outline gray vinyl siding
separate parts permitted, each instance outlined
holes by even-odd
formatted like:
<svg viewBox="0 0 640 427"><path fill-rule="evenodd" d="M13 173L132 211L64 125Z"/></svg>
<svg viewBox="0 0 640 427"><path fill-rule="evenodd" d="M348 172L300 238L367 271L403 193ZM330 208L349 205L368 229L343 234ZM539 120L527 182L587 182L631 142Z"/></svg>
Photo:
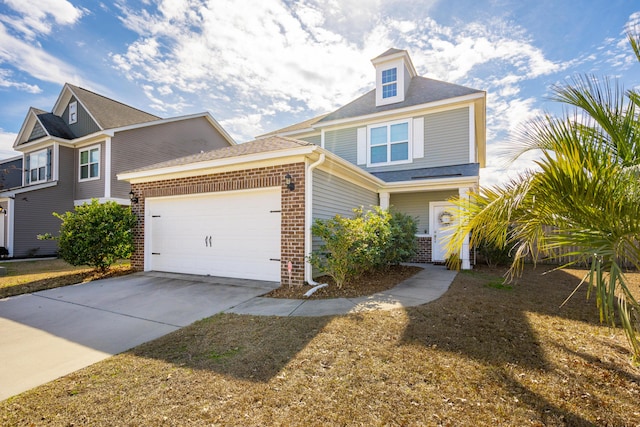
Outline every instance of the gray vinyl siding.
<svg viewBox="0 0 640 427"><path fill-rule="evenodd" d="M312 213L313 219L328 219L338 214L349 217L353 216L353 209L363 206L366 209L372 206L378 205L379 201L377 192L366 189L322 170L317 169L313 171L313 206Z"/></svg>
<svg viewBox="0 0 640 427"><path fill-rule="evenodd" d="M44 129L40 123L36 123L27 141L32 141L47 135Z"/></svg>
<svg viewBox="0 0 640 427"><path fill-rule="evenodd" d="M431 167L469 163L469 109L466 107L458 109L446 111L425 116L424 125L425 123L425 157Z"/></svg>
<svg viewBox="0 0 640 427"><path fill-rule="evenodd" d="M328 219L338 214L347 217L352 217L354 208L362 207L366 209L380 204L377 192L366 189L342 179L322 170L316 169L313 173L312 216L314 221L317 219ZM319 238L313 236L312 250L318 250L322 242ZM320 273L314 269L313 277L317 276Z"/></svg>
<svg viewBox="0 0 640 427"><path fill-rule="evenodd" d="M305 138L300 138L300 140L308 142L316 145L319 146L321 145L321 135L312 135L314 136L303 137Z"/></svg>
<svg viewBox="0 0 640 427"><path fill-rule="evenodd" d="M100 127L98 125L91 117L87 111L83 107L79 101L77 104L77 122L73 124L69 124L69 106L67 105L63 113L62 118L68 125L75 137L80 137L100 131ZM68 103L77 102L77 98L73 97Z"/></svg>
<svg viewBox="0 0 640 427"><path fill-rule="evenodd" d="M429 230L429 202L445 201L458 194L457 190L448 190L446 191L410 193L401 193L391 194L390 199L391 210L393 210L407 214L416 219L418 227L418 234L429 234L431 230Z"/></svg>
<svg viewBox="0 0 640 427"><path fill-rule="evenodd" d="M112 139L112 160L111 197L118 198L127 198L130 190L130 183L117 180L117 174L123 172L165 161L229 146L225 138L203 117L198 117L193 119L176 121L164 124L140 128L117 133Z"/></svg>
<svg viewBox="0 0 640 427"><path fill-rule="evenodd" d="M408 169L414 169L463 164L469 163L469 111L468 107L415 117L424 117L424 136L425 140L424 157L415 159L409 163L381 166L368 167L364 164L359 166L370 172L378 172ZM357 166L357 127L341 129L325 132L325 148ZM387 122L379 122L383 124Z"/></svg>
<svg viewBox="0 0 640 427"><path fill-rule="evenodd" d="M55 186L16 194L14 206L14 242L13 255L17 257L54 255L57 251L57 241L43 240L38 240L36 235L47 233L59 235L60 220L53 216L52 212L62 213L73 210L74 149L59 146L60 157L59 162L59 180Z"/></svg>
<svg viewBox="0 0 640 427"><path fill-rule="evenodd" d="M325 132L325 144L324 148L332 152L355 165L357 162L357 127L356 127L342 129L329 131Z"/></svg>
<svg viewBox="0 0 640 427"><path fill-rule="evenodd" d="M104 191L105 185L105 142L76 149L74 155L74 165L73 165L75 181L75 200L81 200L105 197ZM80 152L94 147L99 145L100 149L100 172L99 179L80 181Z"/></svg>

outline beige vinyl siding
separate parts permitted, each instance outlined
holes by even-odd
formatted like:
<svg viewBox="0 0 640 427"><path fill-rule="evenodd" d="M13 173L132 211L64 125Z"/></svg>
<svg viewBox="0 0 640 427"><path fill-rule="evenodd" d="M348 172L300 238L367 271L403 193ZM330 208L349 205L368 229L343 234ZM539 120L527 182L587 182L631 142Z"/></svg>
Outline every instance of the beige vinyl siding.
<svg viewBox="0 0 640 427"><path fill-rule="evenodd" d="M89 114L83 107L81 103L73 96L68 103L77 102L77 122L73 124L69 124L69 106L67 105L63 113L62 118L69 127L75 137L80 137L100 131L100 128L97 123L93 120Z"/></svg>
<svg viewBox="0 0 640 427"><path fill-rule="evenodd" d="M416 219L418 227L418 234L429 234L431 230L429 230L429 203L437 201L445 201L459 193L455 191L418 192L420 193L401 193L391 194L390 199L391 210L393 210L407 214Z"/></svg>
<svg viewBox="0 0 640 427"><path fill-rule="evenodd" d="M74 167L75 171L74 174L76 183L75 188L75 200L81 200L105 197L104 191L105 185L105 142L80 148L75 151ZM95 179L80 181L79 177L80 171L80 151L86 150L96 146L100 146L100 165L99 163L100 172L99 179Z"/></svg>
<svg viewBox="0 0 640 427"><path fill-rule="evenodd" d="M425 136L425 158L428 163L429 167L462 164L469 163L469 107L457 109L431 114L424 116Z"/></svg>
<svg viewBox="0 0 640 427"><path fill-rule="evenodd" d="M314 136L309 136L302 138L299 139L316 145L319 146L321 145L321 135L312 135Z"/></svg>
<svg viewBox="0 0 640 427"><path fill-rule="evenodd" d="M328 131L325 132L325 144L324 148L336 154L346 160L354 164L357 164L357 127L356 127Z"/></svg>
<svg viewBox="0 0 640 427"><path fill-rule="evenodd" d="M62 213L73 210L74 160L74 149L65 147L59 147L59 179L56 186L16 194L14 206L15 221L14 226L14 257L24 257L30 255L54 255L57 251L57 242L50 240L38 240L36 235L48 233L59 235L60 220L52 215L52 212Z"/></svg>
<svg viewBox="0 0 640 427"><path fill-rule="evenodd" d="M154 126L140 128L117 133L112 139L112 169L111 196L115 198L129 198L130 183L116 180L118 173L201 152L229 146L228 142L203 116L191 119L176 121Z"/></svg>

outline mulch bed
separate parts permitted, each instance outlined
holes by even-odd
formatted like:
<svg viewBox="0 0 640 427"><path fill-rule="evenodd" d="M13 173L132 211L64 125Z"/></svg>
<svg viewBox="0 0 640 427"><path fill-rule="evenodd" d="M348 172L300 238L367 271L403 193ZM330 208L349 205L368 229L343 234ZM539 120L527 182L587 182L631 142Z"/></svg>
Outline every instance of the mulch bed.
<svg viewBox="0 0 640 427"><path fill-rule="evenodd" d="M420 267L412 266L396 265L384 270L367 274L352 283L346 284L341 288L336 287L334 280L328 276L322 276L315 279L315 281L321 284L327 283L330 285L320 289L315 292L309 297L303 296L312 286L290 286L284 285L279 288L272 291L265 295L266 297L292 299L321 299L344 298L351 298L370 295L390 289L405 280L413 276L424 269Z"/></svg>

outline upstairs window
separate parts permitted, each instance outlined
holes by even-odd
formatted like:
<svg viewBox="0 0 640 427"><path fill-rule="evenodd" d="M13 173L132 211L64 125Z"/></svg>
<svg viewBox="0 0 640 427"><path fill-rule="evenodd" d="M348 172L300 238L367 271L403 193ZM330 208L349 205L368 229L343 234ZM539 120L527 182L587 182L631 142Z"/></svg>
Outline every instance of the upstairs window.
<svg viewBox="0 0 640 427"><path fill-rule="evenodd" d="M397 96L397 68L393 68L382 71L382 97L383 99Z"/></svg>
<svg viewBox="0 0 640 427"><path fill-rule="evenodd" d="M409 121L404 121L381 125L373 125L369 127L369 166L378 166L396 163L405 163L410 162Z"/></svg>
<svg viewBox="0 0 640 427"><path fill-rule="evenodd" d="M80 181L87 180L98 179L100 172L100 146L92 147L80 151L80 166L79 179Z"/></svg>
<svg viewBox="0 0 640 427"><path fill-rule="evenodd" d="M73 124L77 122L77 102L73 101L75 102L70 103L69 106L69 124Z"/></svg>
<svg viewBox="0 0 640 427"><path fill-rule="evenodd" d="M51 177L50 170L51 172L51 149L46 149L28 154L26 158L25 173L25 181L27 185L45 182Z"/></svg>

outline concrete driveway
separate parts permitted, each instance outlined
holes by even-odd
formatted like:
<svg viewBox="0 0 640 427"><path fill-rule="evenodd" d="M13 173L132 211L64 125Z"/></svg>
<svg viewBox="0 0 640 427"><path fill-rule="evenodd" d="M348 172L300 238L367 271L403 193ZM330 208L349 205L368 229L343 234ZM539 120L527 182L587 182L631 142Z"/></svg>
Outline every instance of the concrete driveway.
<svg viewBox="0 0 640 427"><path fill-rule="evenodd" d="M279 283L156 273L138 273L132 275L34 293L0 300L0 401L50 381L188 325L198 320L229 309L277 287Z"/></svg>

